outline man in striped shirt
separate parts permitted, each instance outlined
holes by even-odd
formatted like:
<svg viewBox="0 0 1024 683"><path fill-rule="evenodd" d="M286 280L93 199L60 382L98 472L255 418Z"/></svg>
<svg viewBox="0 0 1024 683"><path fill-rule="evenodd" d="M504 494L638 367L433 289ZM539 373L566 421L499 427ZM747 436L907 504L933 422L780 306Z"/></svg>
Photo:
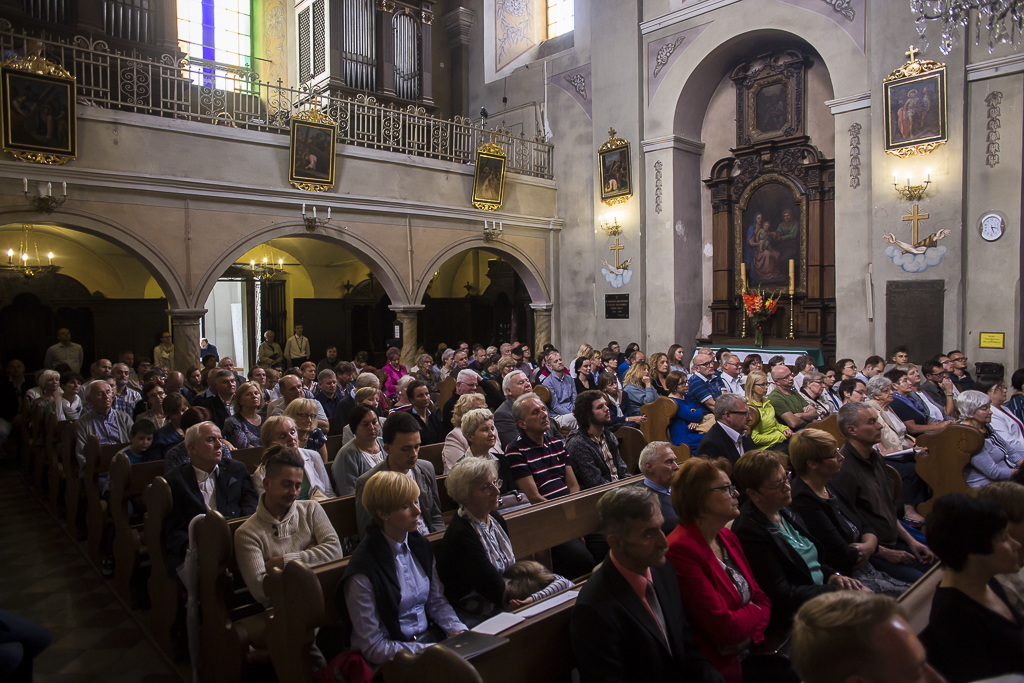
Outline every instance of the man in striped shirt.
<svg viewBox="0 0 1024 683"><path fill-rule="evenodd" d="M507 447L505 455L518 488L535 504L574 493L580 490L572 468L568 464L564 443L561 439L553 439L545 433L549 427L548 411L542 400L534 392L520 395L511 408L513 417L522 434Z"/></svg>

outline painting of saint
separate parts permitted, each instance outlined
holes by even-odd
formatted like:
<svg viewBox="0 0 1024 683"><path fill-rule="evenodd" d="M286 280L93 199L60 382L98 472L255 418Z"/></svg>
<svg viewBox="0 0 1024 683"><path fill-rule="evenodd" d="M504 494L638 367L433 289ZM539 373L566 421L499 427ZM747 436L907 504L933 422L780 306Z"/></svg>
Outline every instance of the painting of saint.
<svg viewBox="0 0 1024 683"><path fill-rule="evenodd" d="M945 69L939 69L919 77L885 84L886 150L892 150L924 143L941 142L946 140L945 85Z"/></svg>
<svg viewBox="0 0 1024 683"><path fill-rule="evenodd" d="M331 161L332 154L331 135L330 131L311 126L307 124L299 124L295 131L293 163L293 177L308 180L331 181Z"/></svg>
<svg viewBox="0 0 1024 683"><path fill-rule="evenodd" d="M742 215L742 253L750 285L782 286L788 284L788 260L794 260L798 271L800 267L800 213L795 199L790 189L781 183L766 183L753 192Z"/></svg>
<svg viewBox="0 0 1024 683"><path fill-rule="evenodd" d="M503 185L506 159L502 156L478 152L473 190L473 202L500 206L503 200Z"/></svg>
<svg viewBox="0 0 1024 683"><path fill-rule="evenodd" d="M630 156L629 144L622 141L621 145L608 149L604 149L599 152L599 161L601 192L601 200L607 203L616 198L625 198L632 195Z"/></svg>
<svg viewBox="0 0 1024 683"><path fill-rule="evenodd" d="M757 130L762 134L780 132L786 127L789 119L789 96L787 83L777 83L760 88L754 97L755 101L755 122Z"/></svg>
<svg viewBox="0 0 1024 683"><path fill-rule="evenodd" d="M64 79L33 74L24 74L11 70L5 72L5 86L6 122L5 147L26 151L36 151L74 155L75 149L73 113L69 108L69 99L74 84Z"/></svg>

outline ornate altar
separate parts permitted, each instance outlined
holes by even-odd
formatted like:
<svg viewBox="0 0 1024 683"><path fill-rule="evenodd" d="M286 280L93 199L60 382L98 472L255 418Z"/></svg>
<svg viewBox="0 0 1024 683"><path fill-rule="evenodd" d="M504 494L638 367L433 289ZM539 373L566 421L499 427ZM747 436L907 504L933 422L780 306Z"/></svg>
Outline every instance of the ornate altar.
<svg viewBox="0 0 1024 683"><path fill-rule="evenodd" d="M737 146L731 156L714 163L710 178L704 181L710 190L713 213L713 300L711 306L712 332L708 341L714 344L749 345L754 337L751 324L745 324L741 297L744 287L783 294L781 307L764 326L765 345L814 347L820 349L826 363L834 362L835 336L834 161L824 157L805 133L805 73L811 61L793 49L761 56L735 68L731 76L737 88ZM793 283L792 334L790 338L790 279Z"/></svg>

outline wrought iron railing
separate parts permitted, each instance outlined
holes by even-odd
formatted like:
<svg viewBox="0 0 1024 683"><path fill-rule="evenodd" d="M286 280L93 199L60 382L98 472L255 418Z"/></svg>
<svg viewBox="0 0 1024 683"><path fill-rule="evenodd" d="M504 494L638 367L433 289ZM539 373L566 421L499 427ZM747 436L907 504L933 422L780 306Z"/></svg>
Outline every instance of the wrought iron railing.
<svg viewBox="0 0 1024 683"><path fill-rule="evenodd" d="M505 128L488 129L472 124L469 118L440 119L425 113L424 108L413 105L402 108L377 102L375 97L364 94L353 99L337 97L306 87L295 89L260 81L255 70L196 59L163 55L158 61L137 55L126 55L111 51L105 42L81 35L68 42L16 33L9 22L0 18L0 54L12 56L40 50L75 76L79 106L90 106L254 130L289 134L291 117L301 111L319 109L338 123L338 138L341 143L417 156L472 164L478 146L492 140L506 151L508 172L547 178L553 178L553 146L539 135L533 139L515 135Z"/></svg>

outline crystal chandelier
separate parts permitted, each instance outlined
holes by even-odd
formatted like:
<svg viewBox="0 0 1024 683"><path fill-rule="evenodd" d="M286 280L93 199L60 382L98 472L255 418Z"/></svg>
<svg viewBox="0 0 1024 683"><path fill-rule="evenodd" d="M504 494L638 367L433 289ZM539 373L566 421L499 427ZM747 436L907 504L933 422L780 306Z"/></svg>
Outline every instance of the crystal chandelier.
<svg viewBox="0 0 1024 683"><path fill-rule="evenodd" d="M58 272L61 268L53 264L54 252L47 252L47 264L43 263L39 256L38 249L31 225L24 224L17 252L12 248L7 248L7 263L0 266L0 272L5 271L20 275L27 280L39 275ZM34 253L34 263L30 262L29 252Z"/></svg>
<svg viewBox="0 0 1024 683"><path fill-rule="evenodd" d="M998 43L1007 43L1017 49L1021 39L1021 32L1024 27L1024 0L911 0L911 9L915 17L919 38L918 45L922 51L927 50L929 44L925 34L929 22L940 21L942 29L940 49L943 54L948 54L959 41L961 26L969 30L971 22L971 12L976 10L975 27L975 43L980 44L983 23L988 33L988 48L991 53Z"/></svg>

